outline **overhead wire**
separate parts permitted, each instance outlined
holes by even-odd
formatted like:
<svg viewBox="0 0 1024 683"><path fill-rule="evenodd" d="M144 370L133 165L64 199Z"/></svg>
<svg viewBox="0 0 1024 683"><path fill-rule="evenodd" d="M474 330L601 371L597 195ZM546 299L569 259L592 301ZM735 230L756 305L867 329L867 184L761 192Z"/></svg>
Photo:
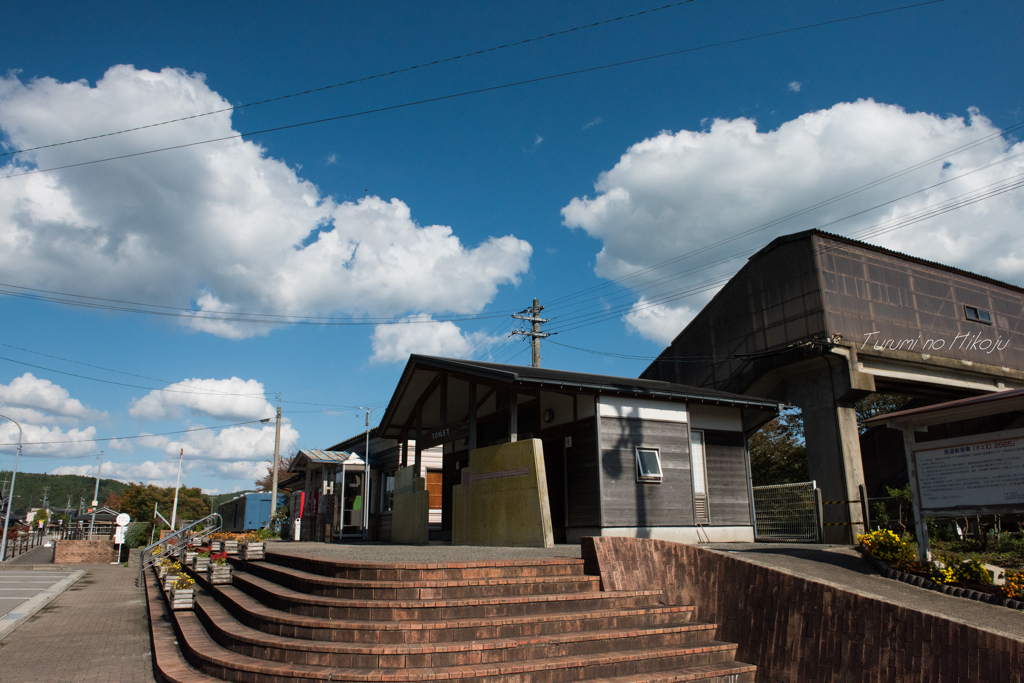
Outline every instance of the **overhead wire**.
<svg viewBox="0 0 1024 683"><path fill-rule="evenodd" d="M119 441L171 435L213 430L258 423L263 423L263 420L252 420L223 425L218 425L210 427L199 427L159 433L145 434L128 436L65 440L45 441L22 441L21 445L46 445L68 443L77 443L100 442ZM0 443L0 447L9 446L15 446L20 445L16 442L9 443Z"/></svg>
<svg viewBox="0 0 1024 683"><path fill-rule="evenodd" d="M159 392L185 394L196 394L208 396L215 395L220 395L261 400L266 400L266 395L273 395L279 392L265 392L261 394L248 394L216 391L212 390L193 391L176 389L152 387L121 382L83 375L34 364L6 357L0 356L1 360L42 370L86 380L132 388L142 389L152 392ZM354 405L343 405L297 401L285 401L281 402L296 405L307 405L338 409L353 409L359 407ZM119 372L98 366L90 366L96 368ZM179 383L175 383L179 386L190 386ZM12 348L18 348L5 344L0 344ZM384 402L369 404L375 406ZM65 360L55 356L48 357ZM293 413L298 411L288 411ZM211 394L210 391L216 392Z"/></svg>
<svg viewBox="0 0 1024 683"><path fill-rule="evenodd" d="M939 155L830 198L730 236L699 248L671 258L629 274L550 301L546 304L549 308L560 303L587 293L612 286L707 252L716 248L806 214L812 211L845 199L932 164L991 141L1002 138L1007 133L1024 127L1024 121L971 143L965 144ZM825 224L831 225L906 198L1024 156L1023 151L1001 159L876 205ZM631 287L616 298L648 288L651 283L646 283L642 288ZM653 282L676 278L676 275L669 275ZM602 297L588 297L584 302Z"/></svg>
<svg viewBox="0 0 1024 683"><path fill-rule="evenodd" d="M373 80L469 58L538 41L561 36L608 24L689 4L697 0L681 0L669 4L640 11L517 41L431 61L376 74L247 103L211 111L121 130L54 143L4 152L0 152L0 157L9 156L125 134L204 117L304 96L346 86Z"/></svg>
<svg viewBox="0 0 1024 683"><path fill-rule="evenodd" d="M873 225L853 233L849 238L858 239L867 239L898 230L945 213L1024 187L1024 172L926 207ZM732 278L733 274L692 284L673 291L641 305L631 305L604 312L568 319L562 323L578 321L576 325L560 328L548 328L552 334L574 330L608 320L621 317L632 311L643 310L714 288ZM730 260L755 253L761 249L754 249L727 258ZM824 224L829 225L836 221Z"/></svg>
<svg viewBox="0 0 1024 683"><path fill-rule="evenodd" d="M780 30L688 48L589 67L492 86L479 88L407 102L302 122L272 127L193 142L56 166L0 176L0 181L32 175L132 158L230 140L316 125L367 115L391 111L537 83L665 58L682 54L797 32L940 3L945 0L928 0L923 2Z"/></svg>
<svg viewBox="0 0 1024 683"><path fill-rule="evenodd" d="M280 325L323 325L328 326L349 325L360 326L396 324L425 324L441 322L458 322L505 317L505 313L469 314L434 314L428 319L417 318L373 317L355 319L351 316L302 316L268 313L256 313L225 311L206 311L188 308L136 302L28 287L0 282L0 295L31 299L65 305L123 312L186 318L190 320L207 320ZM29 294L23 292L35 292L39 294Z"/></svg>

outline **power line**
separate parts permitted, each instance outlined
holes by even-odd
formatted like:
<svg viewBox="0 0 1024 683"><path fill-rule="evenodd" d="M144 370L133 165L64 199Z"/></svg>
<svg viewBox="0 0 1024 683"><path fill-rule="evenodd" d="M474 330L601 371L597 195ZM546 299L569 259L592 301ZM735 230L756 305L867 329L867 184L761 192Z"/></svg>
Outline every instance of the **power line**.
<svg viewBox="0 0 1024 683"><path fill-rule="evenodd" d="M681 1L596 22L505 44L368 76L248 103L165 121L72 140L5 152L0 152L0 157L9 156L45 149L114 136L223 113L308 95L332 89L438 65L564 35L676 7L694 2L696 0L681 0Z"/></svg>
<svg viewBox="0 0 1024 683"><path fill-rule="evenodd" d="M70 164L0 176L2 180L109 162L224 141L337 121L360 116L390 111L527 85L649 61L687 53L766 38L906 10L939 3L945 0L929 0L924 2L883 10L735 39L626 60L513 82L469 90L460 92L324 118L241 133L216 138Z"/></svg>
<svg viewBox="0 0 1024 683"><path fill-rule="evenodd" d="M224 392L217 392L213 394L206 391L191 391L149 387L82 375L52 368L33 364L1 356L0 360L6 361L21 365L77 378L109 384L158 392L189 394L196 394L208 396L215 395L222 395L265 400L266 394L273 394L278 392L265 392L261 394L248 394ZM296 405L308 405L347 410L355 406L350 406L297 401L281 401L285 403Z"/></svg>
<svg viewBox="0 0 1024 683"><path fill-rule="evenodd" d="M1024 174L1019 174L981 188L887 221L879 223L852 234L851 238L861 237L865 239L874 237L910 226L933 217L1024 187L1024 180L1019 180ZM562 322L580 321L573 326L556 329L555 333L567 332L611 319L621 317L633 311L651 308L657 305L680 299L715 287L731 279L731 275L696 283L665 294L640 306L619 307L608 312L604 312L567 319ZM729 260L745 255L756 253L759 248L724 259ZM694 270L706 269L702 267Z"/></svg>
<svg viewBox="0 0 1024 683"><path fill-rule="evenodd" d="M638 287L633 287L610 297L590 297L574 304L576 306L599 298L601 302L577 310L582 311L603 305L610 301L627 297L631 297L637 293L646 291L683 277L694 272L698 272L756 252L757 248L732 255L657 279ZM818 225L815 229L821 229L833 226L869 212L889 205L912 196L958 180L975 173L982 171L1023 156L1024 151L990 163L906 194L827 222ZM779 221L759 226L685 254L646 269L648 272L671 262L677 262L709 251L715 247L720 246L778 223L784 218ZM562 320L563 323L583 317L588 314L582 314L572 317L556 316L555 320ZM1018 174L985 187L991 187L1010 179L1024 175ZM973 192L980 192L983 188Z"/></svg>
<svg viewBox="0 0 1024 683"><path fill-rule="evenodd" d="M1024 127L1024 121L972 142L957 147L865 184L798 210L705 246L698 250L679 255L629 274L553 300L548 305L552 305L635 278L666 266L691 257L757 232L780 224L873 188L939 161L944 160L978 146L1004 137L1008 133ZM1021 156L1021 154L1015 154L987 165L917 191L923 191ZM871 208L877 208L885 204L881 204Z"/></svg>
<svg viewBox="0 0 1024 683"><path fill-rule="evenodd" d="M45 441L29 442L23 441L21 445L45 445L71 443L83 443L121 440L138 439L159 436L166 436L170 435L213 430L258 423L263 423L263 420L252 420L237 423L207 427L200 427L160 433L146 434L127 436L54 441ZM17 442L10 443L0 443L0 446L18 446Z"/></svg>
<svg viewBox="0 0 1024 683"><path fill-rule="evenodd" d="M432 314L429 319L416 318L374 317L355 320L350 316L299 316L269 313L256 313L225 311L207 311L188 308L136 302L34 288L0 282L0 295L4 295L72 306L122 312L185 318L191 320L205 320L266 324L295 325L322 325L329 326L350 325L359 326L397 324L425 324L450 321L457 322L504 317L506 313L480 314ZM38 292L31 294L24 292Z"/></svg>

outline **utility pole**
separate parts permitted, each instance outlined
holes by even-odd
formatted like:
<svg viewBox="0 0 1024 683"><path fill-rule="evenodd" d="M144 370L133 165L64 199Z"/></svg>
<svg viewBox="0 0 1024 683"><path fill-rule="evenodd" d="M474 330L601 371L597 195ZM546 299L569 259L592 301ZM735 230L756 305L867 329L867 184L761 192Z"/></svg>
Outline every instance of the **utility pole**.
<svg viewBox="0 0 1024 683"><path fill-rule="evenodd" d="M365 412L365 420L366 434L364 458L364 468L362 504L363 532L363 540L367 540L368 536L368 530L370 470L369 442L370 434L370 417L371 409L367 407L360 407L360 410Z"/></svg>
<svg viewBox="0 0 1024 683"><path fill-rule="evenodd" d="M99 462L94 493L94 497L92 503L92 510L93 510L91 519L89 536L89 540L93 540L93 533L94 529L96 512L98 505L98 491L100 483L100 477L102 468L103 454L103 450L99 455Z"/></svg>
<svg viewBox="0 0 1024 683"><path fill-rule="evenodd" d="M276 511L278 494L278 486L280 462L280 445L281 423L282 412L281 403L281 396L279 392L277 396L279 404L276 413L276 422L275 445L272 478L272 495L270 513L270 517L272 521Z"/></svg>
<svg viewBox="0 0 1024 683"><path fill-rule="evenodd" d="M539 316L544 307L539 304L539 300L534 298L532 307L524 310L517 314L512 315L513 318L527 321L532 323L530 331L521 329L511 331L513 335L518 335L531 337L532 355L532 367L537 368L541 367L540 363L541 359L540 352L540 340L550 336L550 333L540 332L540 324L545 323L550 321L550 319L541 319Z"/></svg>
<svg viewBox="0 0 1024 683"><path fill-rule="evenodd" d="M172 534L175 530L176 518L176 511L177 511L180 482L183 454L183 449L182 447L179 457L179 464L176 484L174 501L172 511L172 516L170 525Z"/></svg>

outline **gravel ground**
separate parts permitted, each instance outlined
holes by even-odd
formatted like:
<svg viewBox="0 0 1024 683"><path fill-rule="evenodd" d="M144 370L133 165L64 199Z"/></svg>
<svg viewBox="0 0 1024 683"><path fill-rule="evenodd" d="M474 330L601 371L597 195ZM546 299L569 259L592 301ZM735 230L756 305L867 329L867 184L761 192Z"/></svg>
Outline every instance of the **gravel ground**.
<svg viewBox="0 0 1024 683"><path fill-rule="evenodd" d="M557 545L552 548L516 548L438 545L415 546L378 543L354 544L335 544L304 542L271 542L266 545L266 552L304 556L341 561L425 563L508 560L546 558L581 558L580 545Z"/></svg>

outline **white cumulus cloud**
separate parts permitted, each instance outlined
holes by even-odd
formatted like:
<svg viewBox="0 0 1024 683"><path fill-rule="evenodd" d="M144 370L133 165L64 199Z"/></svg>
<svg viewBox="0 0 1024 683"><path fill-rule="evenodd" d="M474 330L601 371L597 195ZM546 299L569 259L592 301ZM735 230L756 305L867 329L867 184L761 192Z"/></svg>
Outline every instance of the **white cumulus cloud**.
<svg viewBox="0 0 1024 683"><path fill-rule="evenodd" d="M529 265L531 245L513 236L492 237L475 246L464 245L448 225L419 226L402 200L371 197L340 204L254 142L243 140L232 127L230 111L113 137L32 151L0 166L0 177L216 138L229 140L111 162L0 181L0 268L9 282L58 290L215 311L313 315L340 314L387 316L420 312L478 313L504 284L516 284ZM207 86L202 75L169 68L156 73L121 64L110 68L94 86L85 81L65 83L46 77L23 82L14 74L0 78L0 127L8 149L25 149L225 108L230 103ZM267 333L271 327L195 316L186 321L193 329L230 339Z"/></svg>
<svg viewBox="0 0 1024 683"><path fill-rule="evenodd" d="M475 349L486 348L498 340L490 337L485 333L465 333L455 323L448 321L434 321L426 314L407 317L402 323L377 326L371 339L373 351L372 362L381 363L405 362L410 354L417 354L454 357L460 357Z"/></svg>
<svg viewBox="0 0 1024 683"><path fill-rule="evenodd" d="M665 132L632 145L613 168L599 175L595 197L575 197L562 211L565 226L582 229L603 243L594 271L605 279L636 275L624 284L662 308L633 308L626 323L646 337L662 344L675 336L749 254L778 236L827 224L883 202L894 202L827 227L827 231L855 237L869 226L986 186L1024 172L1024 145L1002 137L955 154L950 151L1000 131L978 111L971 109L967 118L906 111L899 106L860 100L805 114L770 131L760 131L752 119L714 120L705 130ZM869 238L875 244L1024 285L1020 264L1024 261L1024 191L1006 193L909 227ZM932 163L869 190L766 229L747 231L935 157ZM671 257L698 255L643 273ZM736 238L727 245L715 246L724 238ZM934 186L904 199L898 198Z"/></svg>
<svg viewBox="0 0 1024 683"><path fill-rule="evenodd" d="M95 420L107 417L106 413L87 408L77 399L71 398L68 390L48 380L35 377L30 371L6 385L0 384L0 403L16 420L36 424L77 423L78 420Z"/></svg>
<svg viewBox="0 0 1024 683"><path fill-rule="evenodd" d="M274 451L276 426L273 420L266 425L255 427L240 425L219 430L201 429L202 424L192 424L187 428L193 430L172 437L156 435L146 436L138 440L141 447L156 449L176 458L183 450L185 460L226 461L238 461L271 458ZM286 452L299 442L299 434L286 417L281 420L281 452Z"/></svg>
<svg viewBox="0 0 1024 683"><path fill-rule="evenodd" d="M788 85L788 89L793 92L800 92L802 88L802 83L798 81L791 81Z"/></svg>
<svg viewBox="0 0 1024 683"><path fill-rule="evenodd" d="M275 416L276 410L264 397L263 384L254 379L245 380L235 377L228 379L186 379L179 383L167 386L164 390L155 390L140 399L134 400L129 410L130 415L139 419L176 420L188 415L197 416L207 416L220 420L235 420L239 421L263 419Z"/></svg>

